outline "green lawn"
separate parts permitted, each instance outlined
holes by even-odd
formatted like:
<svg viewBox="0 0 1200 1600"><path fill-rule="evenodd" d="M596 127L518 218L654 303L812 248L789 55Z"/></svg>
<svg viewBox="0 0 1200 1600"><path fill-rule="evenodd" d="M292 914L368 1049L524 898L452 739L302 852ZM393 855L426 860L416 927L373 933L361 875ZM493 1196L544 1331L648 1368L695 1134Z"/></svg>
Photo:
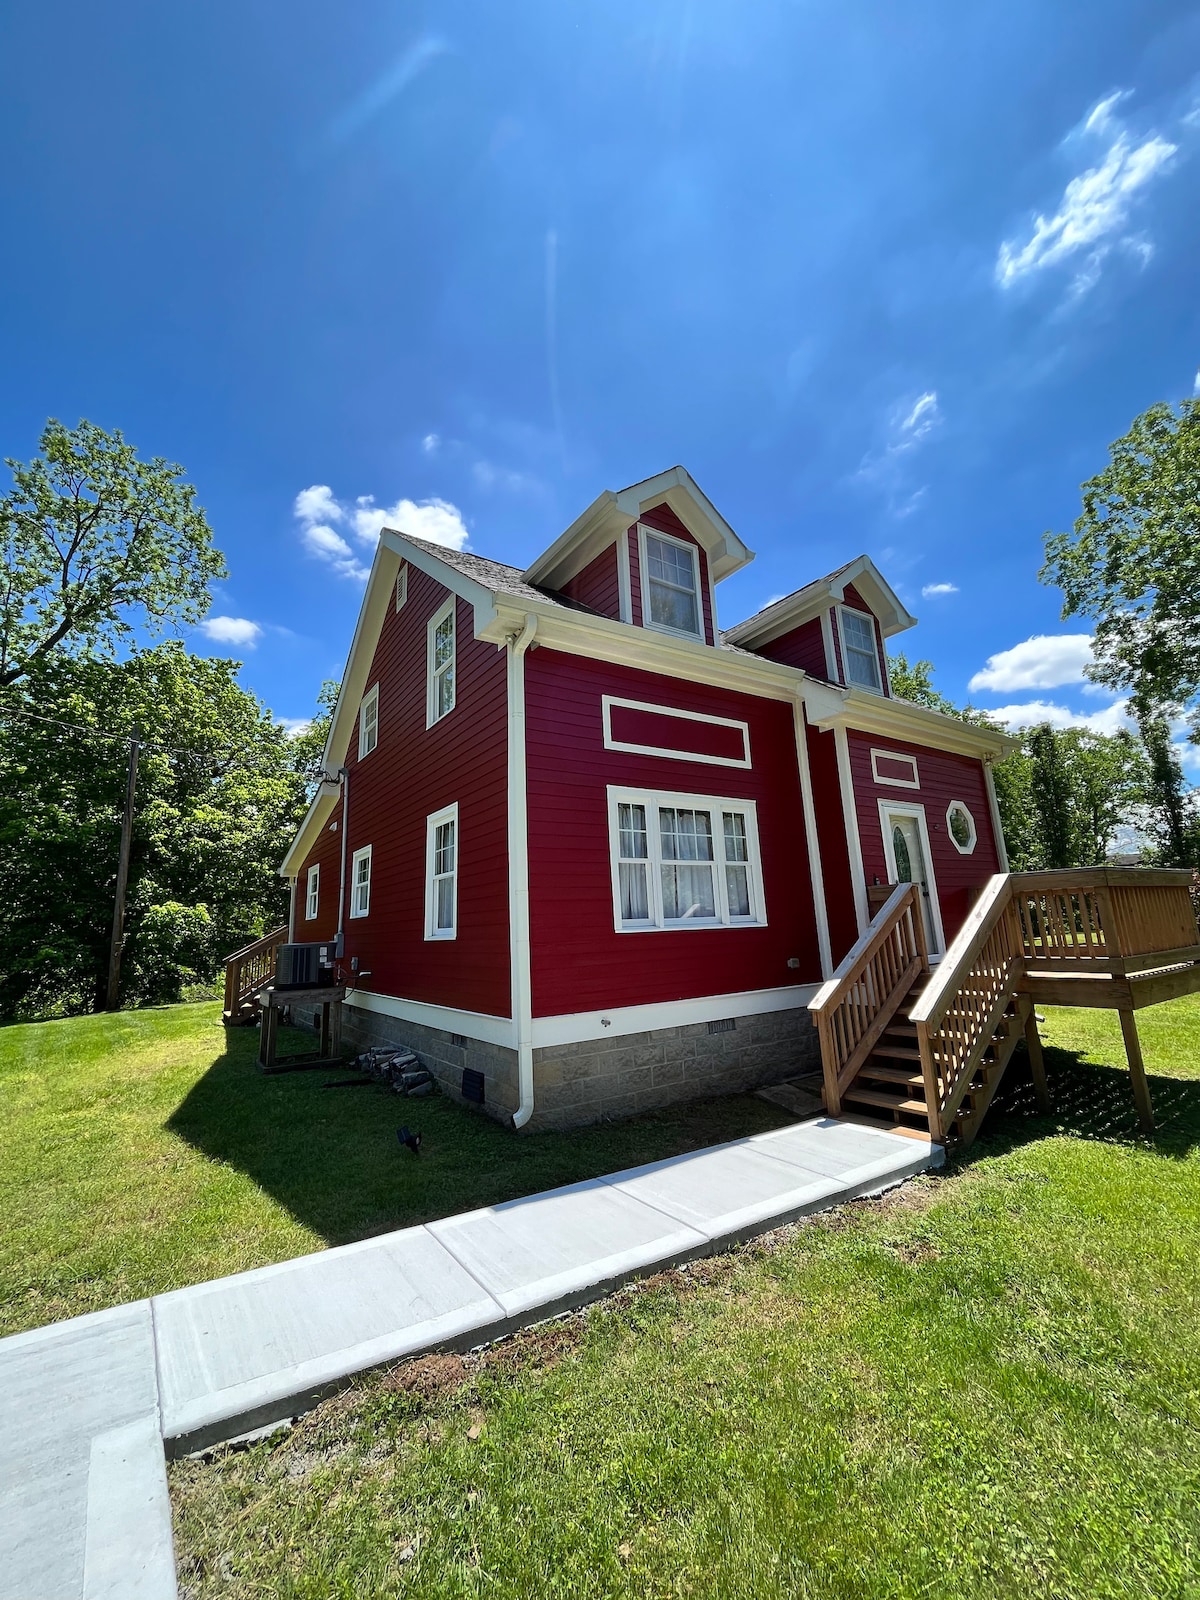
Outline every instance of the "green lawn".
<svg viewBox="0 0 1200 1600"><path fill-rule="evenodd" d="M365 1379L274 1440L171 1468L181 1580L191 1596L596 1596L829 1597L980 1597L1198 1600L1200 1586L1200 998L1140 1015L1161 1132L1151 1143L1138 1138L1115 1018L1057 1011L1046 1028L1055 1116L1038 1120L1018 1069L967 1161L882 1200L847 1207L680 1274L670 1274L474 1358L432 1357Z"/></svg>
<svg viewBox="0 0 1200 1600"><path fill-rule="evenodd" d="M515 1134L442 1098L406 1102L377 1086L327 1089L331 1071L263 1077L255 1068L256 1031L221 1027L219 1005L205 1003L0 1028L0 1334L531 1192L779 1124L784 1116L753 1096L715 1102L570 1134ZM397 1144L396 1128L404 1122L423 1132L422 1154L415 1158ZM311 1047L311 1037L297 1034L299 1048Z"/></svg>

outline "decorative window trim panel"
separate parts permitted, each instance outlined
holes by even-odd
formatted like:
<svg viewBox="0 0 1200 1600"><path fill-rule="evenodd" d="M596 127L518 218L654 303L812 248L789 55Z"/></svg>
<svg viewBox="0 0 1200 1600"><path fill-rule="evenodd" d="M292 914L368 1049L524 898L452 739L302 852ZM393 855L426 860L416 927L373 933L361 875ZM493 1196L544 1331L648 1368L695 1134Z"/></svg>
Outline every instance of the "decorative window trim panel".
<svg viewBox="0 0 1200 1600"><path fill-rule="evenodd" d="M447 600L430 618L427 629L427 729L454 711L457 700L456 667L457 644L456 633L456 596L453 592ZM439 632L449 620L450 651L448 661L439 668L436 659L436 640ZM449 691L443 692L442 683L448 679Z"/></svg>
<svg viewBox="0 0 1200 1600"><path fill-rule="evenodd" d="M320 866L318 862L308 868L306 887L305 920L309 921L317 919L319 908L319 888Z"/></svg>
<svg viewBox="0 0 1200 1600"><path fill-rule="evenodd" d="M920 788L919 771L916 758L906 753L892 751L885 749L871 748L870 753L873 780L878 785L895 787L915 790ZM879 758L898 763L907 763L911 770L911 778L882 774L879 769Z"/></svg>
<svg viewBox="0 0 1200 1600"><path fill-rule="evenodd" d="M845 685L888 698L884 693L882 668L874 615L841 603L837 608L839 635L841 649L843 677ZM851 678L849 670L849 650L845 620L849 616L869 623L872 642L871 656L875 678L874 684L861 683ZM865 648L857 644L853 647L857 655L867 655Z"/></svg>
<svg viewBox="0 0 1200 1600"><path fill-rule="evenodd" d="M457 938L458 881L460 858L459 806L456 802L428 816L426 830L425 913L424 938L428 941L449 941ZM439 872L437 839L438 831L447 825L454 827L451 847L453 854L450 866ZM438 925L439 885L448 880L450 885L450 924Z"/></svg>
<svg viewBox="0 0 1200 1600"><path fill-rule="evenodd" d="M372 867L372 846L368 845L353 852L351 864L350 885L350 900L349 915L352 920L369 916ZM360 864L365 864L365 874L360 873Z"/></svg>
<svg viewBox="0 0 1200 1600"><path fill-rule="evenodd" d="M644 933L710 929L763 928L767 923L755 800L637 789L611 785L607 787L614 928L619 933ZM667 917L665 913L664 867L697 868L710 865L714 915L706 917ZM677 858L673 861L663 857L660 812L665 809L709 812L712 856L704 859ZM623 891L621 868L642 865L646 918L626 919L622 917ZM621 807L640 807L644 813L644 856L622 856ZM744 870L749 916L736 916L730 911L729 872ZM727 813L742 818L741 857L728 855L723 819Z"/></svg>
<svg viewBox="0 0 1200 1600"><path fill-rule="evenodd" d="M377 747L379 742L379 686L377 682L364 696L360 704L358 724L358 757L360 762Z"/></svg>
<svg viewBox="0 0 1200 1600"><path fill-rule="evenodd" d="M604 694L602 700L603 740L605 749L628 753L647 755L668 759L744 769L752 767L748 724L743 721ZM737 758L691 752L684 750L622 741L613 737L611 722L612 707L623 708L681 720L738 730L742 736L743 757Z"/></svg>
<svg viewBox="0 0 1200 1600"><path fill-rule="evenodd" d="M707 644L704 613L699 549L696 545L638 522L637 529L639 560L639 577L642 607L642 626L646 629ZM691 559L693 574L693 597L697 618L697 630L679 629L651 620L651 602L650 579L647 545L648 537L687 551Z"/></svg>

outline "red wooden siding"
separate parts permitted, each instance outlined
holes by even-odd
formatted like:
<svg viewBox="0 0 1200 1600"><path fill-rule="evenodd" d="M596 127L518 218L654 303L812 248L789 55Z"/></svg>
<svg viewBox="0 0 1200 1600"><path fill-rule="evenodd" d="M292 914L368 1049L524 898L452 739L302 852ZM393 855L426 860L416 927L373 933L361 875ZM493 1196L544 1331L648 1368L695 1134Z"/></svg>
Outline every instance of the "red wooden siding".
<svg viewBox="0 0 1200 1600"><path fill-rule="evenodd" d="M379 743L360 763L356 718L346 762L350 775L347 868L356 847L373 846L370 915L346 919L346 968L353 956L370 975L358 987L398 997L501 1016L510 1015L507 832L507 701L505 652L473 638L473 609L460 598L456 607L457 685L455 710L426 729L427 624L449 591L429 576L410 567L407 602L398 614L389 606L366 686L379 685ZM458 932L454 940L428 941L424 938L426 818L456 800L459 806ZM336 930L336 866L332 874L332 896L323 864L321 938ZM307 860L299 876L299 896L306 878ZM298 938L306 926L298 915Z"/></svg>
<svg viewBox="0 0 1200 1600"><path fill-rule="evenodd" d="M615 544L603 551L578 573L562 585L561 592L566 596L590 607L615 620L620 620L620 594L618 570L617 548Z"/></svg>
<svg viewBox="0 0 1200 1600"><path fill-rule="evenodd" d="M835 738L832 732L821 733L809 725L807 732L809 759L818 837L820 848L832 960L835 967L858 939L858 927L837 764Z"/></svg>
<svg viewBox="0 0 1200 1600"><path fill-rule="evenodd" d="M532 983L534 1015L547 1016L816 982L820 971L790 704L753 698L542 648L531 651L526 660ZM614 929L606 788L607 784L756 800L768 927L624 933ZM743 720L749 724L753 769L745 770L604 750L600 697L605 693Z"/></svg>
<svg viewBox="0 0 1200 1600"><path fill-rule="evenodd" d="M297 879L295 906L294 937L297 942L305 943L325 941L333 938L337 932L341 849L341 799L335 803L333 812L306 859ZM316 863L320 865L318 916L310 922L305 916L307 892L308 868Z"/></svg>
<svg viewBox="0 0 1200 1600"><path fill-rule="evenodd" d="M874 629L880 674L884 695L890 696L890 692L886 663L886 648L878 619L853 585L847 584L844 591L845 603L854 609L871 615Z"/></svg>
<svg viewBox="0 0 1200 1600"><path fill-rule="evenodd" d="M640 521L642 525L670 535L697 548L699 559L702 611L705 642L711 645L715 642L711 587L709 577L707 553L669 506L662 505L642 514ZM632 621L637 625L643 625L641 590L639 542L636 525L628 531L630 558Z"/></svg>
<svg viewBox="0 0 1200 1600"><path fill-rule="evenodd" d="M756 652L771 660L797 668L816 678L828 681L829 672L820 617L802 624L760 647Z"/></svg>
<svg viewBox="0 0 1200 1600"><path fill-rule="evenodd" d="M848 740L866 883L888 882L878 801L882 799L897 805L918 804L924 806L932 860L947 943L954 938L980 889L1000 869L982 761L929 748L850 731ZM920 783L918 790L876 784L872 773L870 749L892 749L916 758ZM949 837L946 810L955 799L964 803L974 818L978 838L972 854L962 855Z"/></svg>
<svg viewBox="0 0 1200 1600"><path fill-rule="evenodd" d="M746 736L742 729L713 722L701 722L613 704L610 710L611 738L616 742L677 751L683 754L719 757L727 761L743 761L746 756Z"/></svg>

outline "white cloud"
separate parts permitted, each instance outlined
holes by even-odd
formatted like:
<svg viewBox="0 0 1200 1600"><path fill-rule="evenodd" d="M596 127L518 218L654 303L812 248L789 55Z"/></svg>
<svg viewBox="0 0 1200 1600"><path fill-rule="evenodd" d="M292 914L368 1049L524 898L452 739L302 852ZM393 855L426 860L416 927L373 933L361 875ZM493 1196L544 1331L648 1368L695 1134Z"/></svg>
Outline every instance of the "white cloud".
<svg viewBox="0 0 1200 1600"><path fill-rule="evenodd" d="M441 443L440 436L435 432L430 432L424 436L421 442L421 449L426 454L432 454L436 453Z"/></svg>
<svg viewBox="0 0 1200 1600"><path fill-rule="evenodd" d="M897 433L898 447L902 449L910 448L925 439L941 421L937 392L932 390L921 394L898 422Z"/></svg>
<svg viewBox="0 0 1200 1600"><path fill-rule="evenodd" d="M1195 375L1193 385L1193 393L1196 395L1200 395L1200 368L1198 368Z"/></svg>
<svg viewBox="0 0 1200 1600"><path fill-rule="evenodd" d="M1123 728L1131 728L1135 726L1128 710L1129 700L1122 699L1095 713L1080 713L1060 704L1040 700L988 709L986 713L1012 729L1027 728L1046 722L1058 729L1079 728L1102 734L1112 734Z"/></svg>
<svg viewBox="0 0 1200 1600"><path fill-rule="evenodd" d="M943 419L936 390L929 390L914 396L910 396L894 406L888 420L885 440L882 447L868 453L861 462L857 475L859 479L878 484L888 492L890 512L897 518L907 517L919 506L928 491L926 486L908 489L911 479L907 470L910 457L941 424Z"/></svg>
<svg viewBox="0 0 1200 1600"><path fill-rule="evenodd" d="M1131 91L1118 91L1096 104L1065 142L1068 147L1080 140L1109 140L1099 162L1069 179L1054 215L1037 214L1027 235L1008 238L1000 246L995 269L997 284L1006 289L1040 271L1079 258L1071 289L1073 299L1084 295L1098 280L1102 264L1115 245L1120 244L1146 262L1154 250L1147 237L1126 233L1131 211L1141 192L1162 174L1179 148L1156 132L1135 140L1114 111Z"/></svg>
<svg viewBox="0 0 1200 1600"><path fill-rule="evenodd" d="M931 598L951 595L959 593L958 585L948 582L939 582L924 586L921 591L922 598Z"/></svg>
<svg viewBox="0 0 1200 1600"><path fill-rule="evenodd" d="M985 666L969 680L968 690L973 693L981 691L1006 692L1022 689L1052 688L1067 684L1085 682L1085 668L1092 660L1092 638L1086 634L1066 634L1057 636L1037 635L989 657Z"/></svg>
<svg viewBox="0 0 1200 1600"><path fill-rule="evenodd" d="M285 731L289 739L294 739L307 732L312 725L312 718L277 717L276 721Z"/></svg>
<svg viewBox="0 0 1200 1600"><path fill-rule="evenodd" d="M201 629L208 638L216 642L251 648L255 646L263 631L260 625L248 619L219 615L208 618L201 623Z"/></svg>
<svg viewBox="0 0 1200 1600"><path fill-rule="evenodd" d="M376 544L382 529L389 526L403 532L458 551L466 547L469 532L457 507L436 497L418 503L404 497L390 507L376 506L373 496L360 496L351 505L337 500L329 486L313 485L297 494L293 512L300 524L301 540L309 554L328 563L337 575L362 582L371 570L346 537L333 524L338 524L365 548Z"/></svg>

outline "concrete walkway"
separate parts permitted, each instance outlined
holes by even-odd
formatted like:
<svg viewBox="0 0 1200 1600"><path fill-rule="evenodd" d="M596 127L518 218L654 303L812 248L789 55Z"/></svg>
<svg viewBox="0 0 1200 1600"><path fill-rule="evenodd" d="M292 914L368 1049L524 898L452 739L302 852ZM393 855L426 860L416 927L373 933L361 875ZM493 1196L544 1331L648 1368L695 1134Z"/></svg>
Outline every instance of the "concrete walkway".
<svg viewBox="0 0 1200 1600"><path fill-rule="evenodd" d="M943 1160L941 1149L905 1137L830 1119L817 1120L114 1308L0 1341L0 1600L159 1600L176 1594L164 1454L183 1454L299 1414L352 1374L437 1347L472 1347L600 1296L630 1278L691 1259L815 1211L889 1187Z"/></svg>

